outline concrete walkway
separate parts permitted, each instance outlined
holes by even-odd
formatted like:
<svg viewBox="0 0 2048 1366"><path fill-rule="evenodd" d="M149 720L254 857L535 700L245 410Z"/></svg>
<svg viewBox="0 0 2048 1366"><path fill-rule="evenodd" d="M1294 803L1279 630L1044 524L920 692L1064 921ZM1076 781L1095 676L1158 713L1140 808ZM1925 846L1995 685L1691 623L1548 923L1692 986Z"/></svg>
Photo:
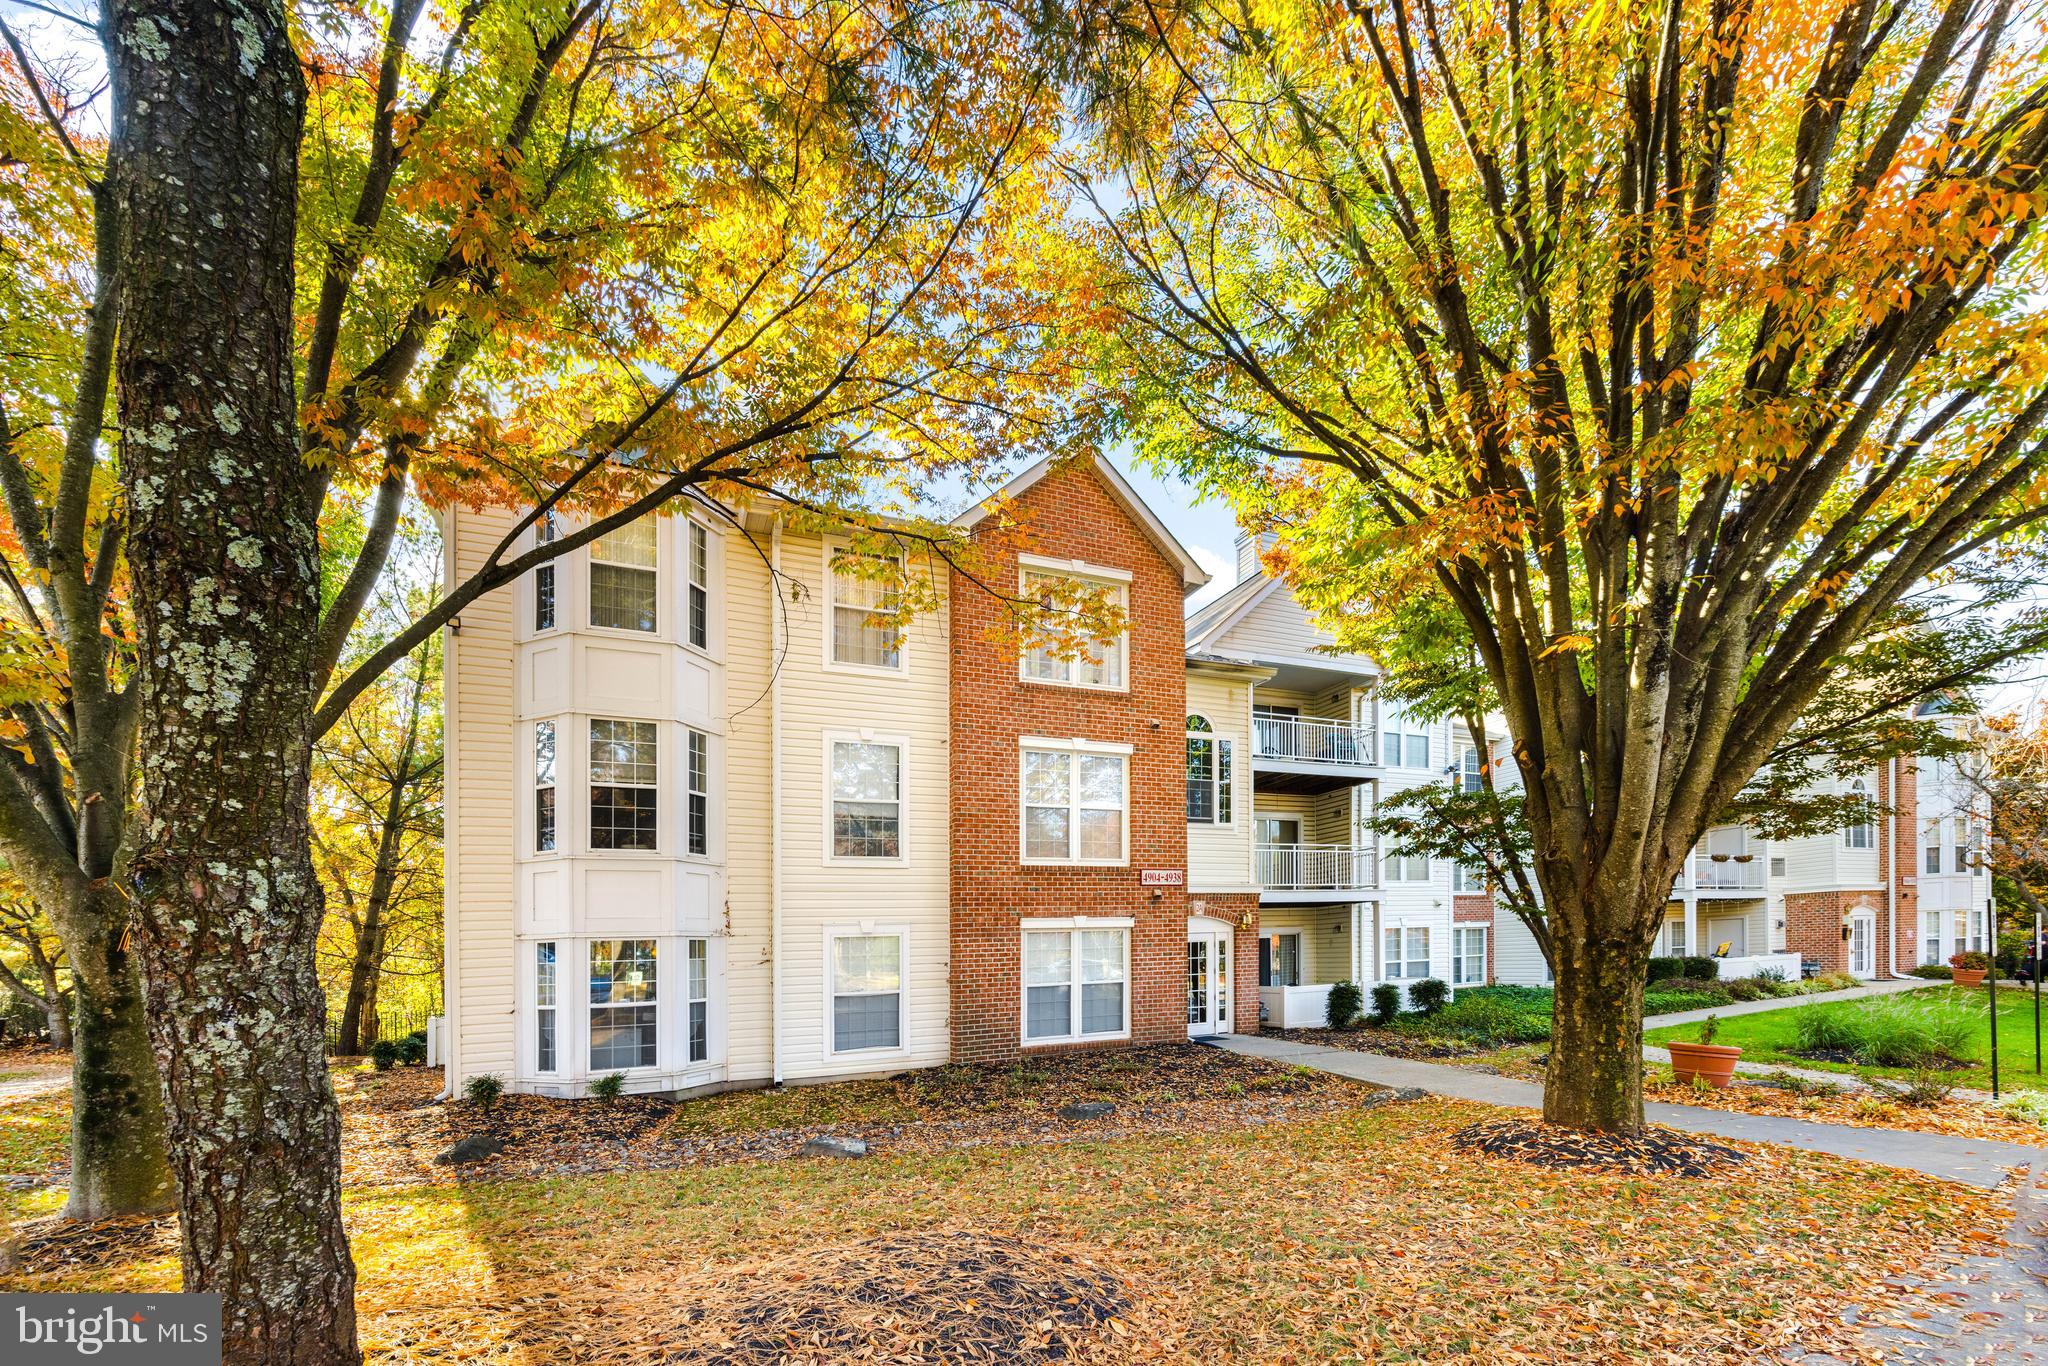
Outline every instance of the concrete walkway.
<svg viewBox="0 0 2048 1366"><path fill-rule="evenodd" d="M1942 1179L1986 1187L2000 1185L2012 1167L2029 1166L2046 1155L2041 1148L1933 1134L1864 1128L1653 1102L1645 1108L1648 1120L1674 1129L1748 1141L1770 1143L1921 1172ZM1537 1084L1445 1065L1251 1035L1228 1035L1214 1041L1221 1047L1240 1054L1392 1087L1414 1087L1437 1095L1503 1106L1540 1109L1543 1089Z"/></svg>
<svg viewBox="0 0 2048 1366"><path fill-rule="evenodd" d="M1919 979L1874 981L1862 986L1838 991L1770 998L1751 1002L1734 1002L1710 1008L1676 1012L1646 1017L1643 1026L1650 1029L1701 1022L1710 1014L1723 1019L1795 1008L1806 1005L1868 998L1942 985L1938 982Z"/></svg>

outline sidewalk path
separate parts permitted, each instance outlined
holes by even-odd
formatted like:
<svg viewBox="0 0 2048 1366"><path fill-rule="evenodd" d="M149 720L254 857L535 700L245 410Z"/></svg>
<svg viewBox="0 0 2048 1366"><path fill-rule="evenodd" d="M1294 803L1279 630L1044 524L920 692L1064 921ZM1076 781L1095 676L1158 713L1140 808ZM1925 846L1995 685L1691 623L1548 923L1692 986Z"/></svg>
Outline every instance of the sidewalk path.
<svg viewBox="0 0 2048 1366"><path fill-rule="evenodd" d="M1771 1143L1916 1171L1943 1179L1986 1187L1997 1186L2016 1166L2030 1166L2045 1155L2040 1148L1943 1135L1831 1125L1810 1121L1657 1103L1645 1107L1649 1120L1674 1129L1748 1141ZM1539 1084L1449 1066L1251 1035L1228 1035L1214 1041L1228 1051L1392 1087L1415 1087L1437 1095L1505 1106L1540 1109L1542 1096Z"/></svg>
<svg viewBox="0 0 2048 1366"><path fill-rule="evenodd" d="M1838 991L1771 998L1750 1002L1733 1002L1711 1008L1676 1012L1646 1017L1644 1023L1645 1029L1696 1023L1711 1015L1724 1019L1794 1008L1804 1005L1861 999L1938 986L1940 982L1917 979L1904 979L1872 982L1862 986Z"/></svg>
<svg viewBox="0 0 2048 1366"><path fill-rule="evenodd" d="M66 1089L70 1083L70 1068L61 1063L27 1069L27 1074L0 1081L0 1104L27 1099Z"/></svg>

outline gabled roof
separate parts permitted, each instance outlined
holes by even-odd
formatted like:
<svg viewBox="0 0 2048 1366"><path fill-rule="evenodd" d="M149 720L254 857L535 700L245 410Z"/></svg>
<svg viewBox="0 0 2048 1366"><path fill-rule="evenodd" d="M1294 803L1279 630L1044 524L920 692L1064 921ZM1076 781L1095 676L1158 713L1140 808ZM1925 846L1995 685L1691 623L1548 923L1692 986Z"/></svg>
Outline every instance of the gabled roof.
<svg viewBox="0 0 2048 1366"><path fill-rule="evenodd" d="M1188 653L1197 653L1264 600L1280 583L1279 579L1260 574L1240 582L1192 615L1186 623L1185 643Z"/></svg>
<svg viewBox="0 0 2048 1366"><path fill-rule="evenodd" d="M1210 576L1109 461L1098 452L1090 457L1095 471L1112 494L1160 551L1181 570L1185 593L1208 583ZM974 527L992 510L995 499L1015 499L1042 481L1055 465L1057 457L1047 457L1022 471L991 498L982 500L953 520L952 525L966 530Z"/></svg>

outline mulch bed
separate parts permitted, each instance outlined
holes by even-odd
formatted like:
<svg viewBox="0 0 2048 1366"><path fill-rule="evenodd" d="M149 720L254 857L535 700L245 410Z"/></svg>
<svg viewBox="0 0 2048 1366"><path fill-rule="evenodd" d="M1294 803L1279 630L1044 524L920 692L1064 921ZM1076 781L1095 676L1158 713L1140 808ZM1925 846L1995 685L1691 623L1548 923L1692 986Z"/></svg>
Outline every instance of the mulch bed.
<svg viewBox="0 0 2048 1366"><path fill-rule="evenodd" d="M433 1104L441 1073L421 1067L340 1074L345 1182L362 1186L665 1169L795 1157L806 1140L826 1135L862 1138L876 1154L994 1145L1093 1142L1177 1132L1219 1132L1318 1117L1351 1108L1376 1088L1304 1069L1288 1068L1188 1043L1037 1060L1025 1065L955 1065L906 1073L891 1079L788 1089L786 1113L819 1112L817 1121L763 1126L746 1109L762 1095L742 1092L679 1102L630 1096L611 1103L507 1094L487 1113L467 1103ZM437 1166L432 1160L460 1138L493 1137L505 1145L498 1155L459 1166ZM1106 1118L1071 1122L1057 1113L1065 1104L1105 1100L1117 1108Z"/></svg>
<svg viewBox="0 0 2048 1366"><path fill-rule="evenodd" d="M1635 1135L1592 1134L1520 1118L1481 1122L1456 1131L1448 1141L1458 1150L1558 1170L1588 1170L1636 1175L1710 1176L1747 1163L1750 1155L1736 1148L1653 1126Z"/></svg>
<svg viewBox="0 0 2048 1366"><path fill-rule="evenodd" d="M1040 1363L1102 1359L1124 1335L1134 1293L1127 1280L1074 1251L1001 1233L969 1229L934 1229L876 1237L835 1246L805 1248L687 1277L673 1294L680 1311L672 1325L650 1326L639 1318L613 1319L621 1338L616 1347L585 1331L596 1360L753 1364L864 1361L914 1361ZM689 1346L669 1351L661 1344L678 1341Z"/></svg>
<svg viewBox="0 0 2048 1366"><path fill-rule="evenodd" d="M1857 1053L1842 1049L1825 1048L1788 1050L1789 1054L1807 1060L1859 1067L1865 1065L1863 1060ZM1968 1070L1974 1065L1966 1061L1944 1057L1927 1058L1918 1065L1931 1071L1947 1071Z"/></svg>
<svg viewBox="0 0 2048 1366"><path fill-rule="evenodd" d="M1412 1060L1437 1060L1467 1057L1479 1051L1478 1047L1463 1040L1369 1027L1352 1029L1265 1029L1262 1036L1302 1044L1317 1045L1378 1054Z"/></svg>
<svg viewBox="0 0 2048 1366"><path fill-rule="evenodd" d="M1670 1081L1668 1069L1653 1068L1645 1080L1645 1100L1867 1128L1900 1130L2048 1147L2048 1127L2002 1112L1979 1100L1955 1095L1931 1105L1911 1105L1847 1084L1831 1094L1766 1077L1738 1075L1730 1087L1702 1091Z"/></svg>
<svg viewBox="0 0 2048 1366"><path fill-rule="evenodd" d="M17 1249L22 1269L40 1274L91 1271L152 1256L177 1255L179 1245L177 1219L170 1216L130 1216L93 1223L72 1223L58 1214L23 1221L15 1226L20 1241Z"/></svg>

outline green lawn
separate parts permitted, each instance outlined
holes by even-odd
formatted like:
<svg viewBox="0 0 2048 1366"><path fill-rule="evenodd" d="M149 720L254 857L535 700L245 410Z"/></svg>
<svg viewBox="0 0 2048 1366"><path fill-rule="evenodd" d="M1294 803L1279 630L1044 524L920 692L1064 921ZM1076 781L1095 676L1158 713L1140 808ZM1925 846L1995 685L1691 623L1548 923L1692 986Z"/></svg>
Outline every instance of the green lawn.
<svg viewBox="0 0 2048 1366"><path fill-rule="evenodd" d="M1832 1013L1865 1009L1865 1002L1849 1001L1802 1007L1794 1005L1774 1012L1723 1018L1715 1042L1744 1048L1744 1060L1886 1076L1905 1076L1906 1069L1861 1067L1799 1057L1797 1015L1802 1008ZM1999 1080L2003 1088L2023 1087L2048 1090L2048 1078L2034 1072L2035 1045L2033 997L2028 992L2000 990L1999 995ZM1948 1074L1961 1086L1990 1090L1990 1033L1985 991L1938 986L1906 994L1911 1000L1954 1001L1979 1011L1979 1027L1961 1055L1974 1065ZM1653 1029L1646 1034L1646 1042L1659 1046L1672 1040L1697 1041L1698 1024ZM2048 1045L2048 998L2043 998L2043 1042Z"/></svg>

